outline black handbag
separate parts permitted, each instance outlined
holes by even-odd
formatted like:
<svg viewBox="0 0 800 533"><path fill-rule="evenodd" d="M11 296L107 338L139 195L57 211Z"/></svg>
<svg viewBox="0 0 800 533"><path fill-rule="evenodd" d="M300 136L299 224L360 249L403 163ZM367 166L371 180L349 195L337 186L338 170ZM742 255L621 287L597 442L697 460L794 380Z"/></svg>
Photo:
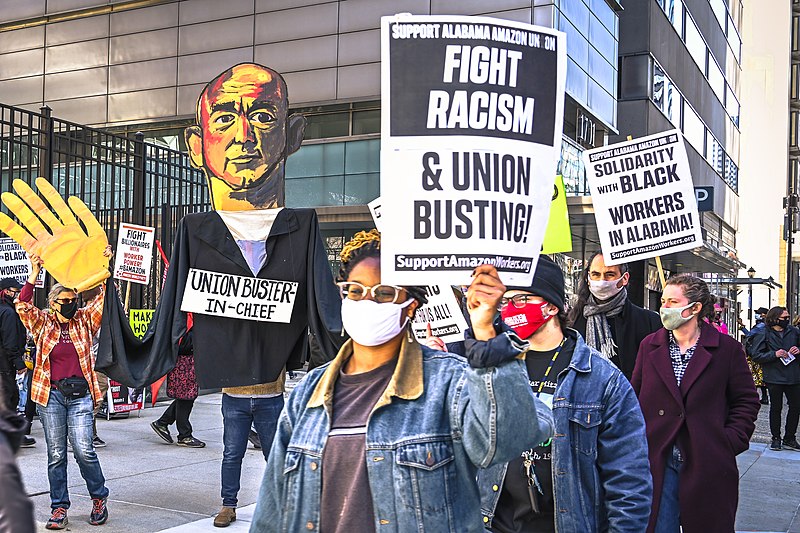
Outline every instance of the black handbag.
<svg viewBox="0 0 800 533"><path fill-rule="evenodd" d="M89 389L89 385L86 379L82 377L68 377L54 382L55 388L64 395L65 398L70 399L76 399L84 397L87 393Z"/></svg>

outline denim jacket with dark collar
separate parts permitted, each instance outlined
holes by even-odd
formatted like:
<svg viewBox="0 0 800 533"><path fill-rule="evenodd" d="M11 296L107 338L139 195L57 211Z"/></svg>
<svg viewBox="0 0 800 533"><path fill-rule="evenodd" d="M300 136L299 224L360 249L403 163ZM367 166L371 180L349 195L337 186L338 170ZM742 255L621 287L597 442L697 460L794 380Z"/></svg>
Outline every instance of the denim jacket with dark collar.
<svg viewBox="0 0 800 533"><path fill-rule="evenodd" d="M567 333L576 343L569 367L559 374L553 402L553 415L556 428L552 443L552 465L556 522L556 531L564 533L622 532L641 533L647 528L652 498L652 486L644 421L637 398L630 384L621 371L588 346L576 331L568 329ZM508 464L500 464L479 472L483 519L487 528L491 525Z"/></svg>
<svg viewBox="0 0 800 533"><path fill-rule="evenodd" d="M404 340L393 377L370 414L366 436L366 461L375 519L375 530L379 532L479 532L483 530L480 512L480 499L476 477L477 469L507 461L552 433L552 419L548 409L536 409L543 404L532 395L523 361L512 358L524 352L527 345L512 333L502 333L486 344L511 355L512 360L496 367L472 369L463 357L422 347L414 340ZM352 354L352 343L348 341L333 361L314 370L292 391L281 415L262 483L251 531L288 532L319 531L323 449L329 432L335 383L341 369ZM519 419L530 420L530 424L520 425Z"/></svg>

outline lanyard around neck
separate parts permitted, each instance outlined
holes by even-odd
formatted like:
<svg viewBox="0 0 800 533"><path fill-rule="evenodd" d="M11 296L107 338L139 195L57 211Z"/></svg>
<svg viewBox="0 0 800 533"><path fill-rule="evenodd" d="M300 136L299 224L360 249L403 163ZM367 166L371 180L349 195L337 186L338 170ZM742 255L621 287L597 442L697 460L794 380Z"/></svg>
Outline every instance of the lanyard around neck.
<svg viewBox="0 0 800 533"><path fill-rule="evenodd" d="M555 352L547 368L544 373L543 377L540 379L538 389L536 393L537 398L539 397L543 389L545 380L549 375L557 358L559 355L564 345L566 340L566 336L564 336L561 342Z"/></svg>

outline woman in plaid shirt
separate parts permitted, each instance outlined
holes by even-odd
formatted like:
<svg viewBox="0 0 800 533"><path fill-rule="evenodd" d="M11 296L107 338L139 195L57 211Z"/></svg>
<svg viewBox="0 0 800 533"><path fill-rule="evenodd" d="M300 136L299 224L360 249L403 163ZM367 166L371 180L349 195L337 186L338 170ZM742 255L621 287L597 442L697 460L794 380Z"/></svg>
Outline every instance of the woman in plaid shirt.
<svg viewBox="0 0 800 533"><path fill-rule="evenodd" d="M20 318L35 339L37 352L30 398L37 404L37 410L44 428L48 454L48 469L52 514L46 525L46 529L63 529L68 525L67 513L70 503L67 485L67 436L70 441L81 472L93 501L89 524L102 525L107 519L106 499L109 492L92 441L93 406L101 399L91 351L93 337L100 328L104 298L104 289L79 310L76 293L60 284L54 285L48 296L50 311L42 311L32 304L34 285L43 263L38 256L31 254L32 271L15 305ZM110 257L111 251L109 246L104 254Z"/></svg>

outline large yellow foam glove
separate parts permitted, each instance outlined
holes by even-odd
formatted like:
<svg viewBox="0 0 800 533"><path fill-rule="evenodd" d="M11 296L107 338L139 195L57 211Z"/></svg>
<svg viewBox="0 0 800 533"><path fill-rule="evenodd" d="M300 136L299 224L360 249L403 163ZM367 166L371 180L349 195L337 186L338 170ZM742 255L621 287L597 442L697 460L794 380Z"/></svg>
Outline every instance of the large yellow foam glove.
<svg viewBox="0 0 800 533"><path fill-rule="evenodd" d="M78 292L98 286L109 277L109 258L104 255L108 242L105 232L97 220L82 201L74 196L67 199L68 206L54 187L45 178L36 178L37 188L52 207L52 211L24 181L16 178L12 185L17 195L7 191L0 195L4 204L19 219L19 225L4 213L0 213L0 229L24 248L29 255L37 255L42 259L44 268L61 284ZM81 227L74 215L85 225L86 233Z"/></svg>

